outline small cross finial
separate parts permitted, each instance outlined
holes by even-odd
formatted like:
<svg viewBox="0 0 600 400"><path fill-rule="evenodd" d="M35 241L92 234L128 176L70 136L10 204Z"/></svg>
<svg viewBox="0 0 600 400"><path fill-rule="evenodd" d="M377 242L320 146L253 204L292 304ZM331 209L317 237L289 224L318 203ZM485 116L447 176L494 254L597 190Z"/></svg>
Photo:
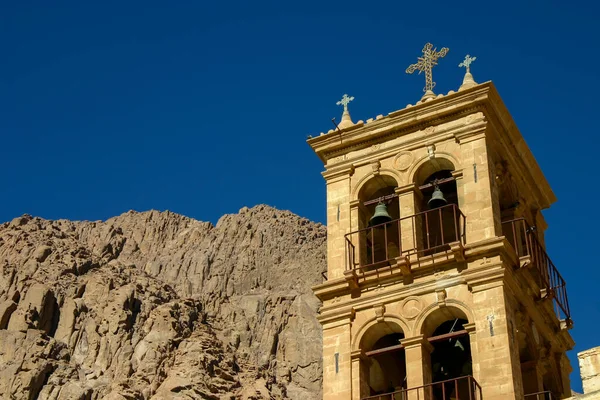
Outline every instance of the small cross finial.
<svg viewBox="0 0 600 400"><path fill-rule="evenodd" d="M341 100L336 103L336 105L343 105L344 109L344 111L348 111L348 105L350 102L354 100L354 98L353 96L349 96L346 94L344 94Z"/></svg>
<svg viewBox="0 0 600 400"><path fill-rule="evenodd" d="M426 84L423 90L426 93L424 97L434 97L432 89L436 86L432 79L432 68L437 65L437 60L444 57L448 53L449 49L444 47L438 52L431 43L427 43L422 50L423 55L418 58L418 62L409 66L406 70L406 73L411 74L418 69L420 75L421 72L425 72L426 80Z"/></svg>
<svg viewBox="0 0 600 400"><path fill-rule="evenodd" d="M475 58L477 57L472 57L468 54L467 54L464 60L464 61L459 64L459 67L465 67L467 73L470 73L470 64L477 59Z"/></svg>

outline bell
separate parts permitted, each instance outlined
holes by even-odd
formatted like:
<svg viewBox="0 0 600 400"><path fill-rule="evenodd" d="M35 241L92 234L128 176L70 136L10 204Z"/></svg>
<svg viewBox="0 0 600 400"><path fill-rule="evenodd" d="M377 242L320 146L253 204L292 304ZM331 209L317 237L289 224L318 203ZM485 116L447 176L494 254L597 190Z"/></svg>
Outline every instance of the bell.
<svg viewBox="0 0 600 400"><path fill-rule="evenodd" d="M457 339L455 344L454 347L458 347L460 350L465 351L464 347L461 342Z"/></svg>
<svg viewBox="0 0 600 400"><path fill-rule="evenodd" d="M431 198L428 202L429 207L432 209L438 208L447 205L447 201L444 197L442 192L436 184L436 186Z"/></svg>
<svg viewBox="0 0 600 400"><path fill-rule="evenodd" d="M369 226L373 226L382 224L391 221L392 219L387 210L387 206L382 202L379 202L376 207L374 214L371 218L369 224Z"/></svg>

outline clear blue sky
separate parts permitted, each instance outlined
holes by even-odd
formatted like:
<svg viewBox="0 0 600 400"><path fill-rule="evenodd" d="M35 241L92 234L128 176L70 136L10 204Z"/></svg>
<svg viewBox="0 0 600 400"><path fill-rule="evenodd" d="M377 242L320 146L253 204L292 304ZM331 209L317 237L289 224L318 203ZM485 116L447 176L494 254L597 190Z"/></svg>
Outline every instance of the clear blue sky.
<svg viewBox="0 0 600 400"><path fill-rule="evenodd" d="M405 74L406 67L415 61L426 41L451 50L434 71L438 94L457 89L464 73L457 66L467 52L478 57L471 69L477 82L493 80L560 201L545 213L549 226L547 240L549 253L567 281L575 323L576 352L599 344L600 299L596 295L600 269L594 250L598 244L599 218L594 206L600 197L597 169L599 72L598 25L599 6L590 1L418 2L313 2L122 1L3 2L0 11L0 119L2 178L0 189L0 222L27 213L48 218L102 220L129 210L167 209L202 220L216 221L220 215L263 202L324 223L325 201L321 164L304 140L331 128L331 117L340 118L341 110L334 104L344 92L356 97L350 108L354 120L371 118L415 103L422 96L423 76ZM571 353L574 387L580 388L575 352Z"/></svg>

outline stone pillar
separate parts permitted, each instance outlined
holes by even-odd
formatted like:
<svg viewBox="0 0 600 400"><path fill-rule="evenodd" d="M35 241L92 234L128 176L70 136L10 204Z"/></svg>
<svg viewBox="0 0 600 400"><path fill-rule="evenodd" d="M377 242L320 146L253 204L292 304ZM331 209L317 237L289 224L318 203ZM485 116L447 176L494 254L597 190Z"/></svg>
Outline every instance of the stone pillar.
<svg viewBox="0 0 600 400"><path fill-rule="evenodd" d="M597 347L578 353L578 357L581 377L583 385L583 389L585 394L591 393L600 390L600 347Z"/></svg>
<svg viewBox="0 0 600 400"><path fill-rule="evenodd" d="M462 169L451 172L453 177L454 177L457 189L458 205L459 210L462 212L461 207L462 204L465 204L464 199L464 187L463 174ZM456 215L459 234L458 241L464 242L463 239L466 233L466 220L463 220L463 217L457 212L458 215Z"/></svg>
<svg viewBox="0 0 600 400"><path fill-rule="evenodd" d="M429 342L425 338L423 334L409 338L405 338L400 341L403 346L404 344L406 362L407 384L408 391L407 396L407 400L429 400L429 393L425 390L421 389L409 390L431 383L432 378L431 359L431 352L433 348Z"/></svg>
<svg viewBox="0 0 600 400"><path fill-rule="evenodd" d="M366 208L359 199L355 199L350 202L350 227L346 233L355 232L364 228L364 218L368 213ZM353 253L354 260L349 258L348 262L353 262L354 266L358 267L359 264L366 262L366 242L360 238L359 234L356 233L348 237L354 246L354 255Z"/></svg>
<svg viewBox="0 0 600 400"><path fill-rule="evenodd" d="M351 342L351 323L354 317L354 310L350 310L330 317L325 317L320 320L323 326L323 400L348 400L352 399L352 385Z"/></svg>
<svg viewBox="0 0 600 400"><path fill-rule="evenodd" d="M403 253L416 248L418 242L417 233L417 229L414 218L404 218L406 217L413 216L417 211L416 202L420 200L420 194L417 193L416 184L412 183L395 189L395 193L398 195L400 212L400 218L403 218L400 224L401 248Z"/></svg>
<svg viewBox="0 0 600 400"><path fill-rule="evenodd" d="M349 205L350 197L350 176L353 170L349 169L340 172L332 173L324 173L327 183L327 231L328 235L327 246L327 265L328 271L327 276L329 281L330 280L342 277L346 267L346 257L345 234L350 230L350 209Z"/></svg>
<svg viewBox="0 0 600 400"><path fill-rule="evenodd" d="M500 269L497 277L490 276L490 279L481 284L472 286L473 302L473 309L476 328L475 334L471 338L472 343L476 341L476 353L474 361L477 365L474 367L475 377L483 390L483 398L489 400L522 399L524 395L522 389L520 363L518 346L514 341L511 312L508 307L502 282L503 271Z"/></svg>
<svg viewBox="0 0 600 400"><path fill-rule="evenodd" d="M369 383L370 363L369 358L365 356L363 350L356 350L351 352L352 372L352 400L359 400L370 395Z"/></svg>
<svg viewBox="0 0 600 400"><path fill-rule="evenodd" d="M463 328L468 331L469 337L469 341L471 350L472 372L473 377L478 381L479 371L479 359L477 341L476 323L468 323L463 325Z"/></svg>
<svg viewBox="0 0 600 400"><path fill-rule="evenodd" d="M484 134L461 140L462 168L462 179L457 179L457 187L459 199L459 207L466 217L466 236L467 244L501 235L500 214L494 180L491 177L490 161Z"/></svg>
<svg viewBox="0 0 600 400"><path fill-rule="evenodd" d="M543 391L543 372L537 360L521 363L522 378L523 384L523 390L524 394L530 394L537 393Z"/></svg>

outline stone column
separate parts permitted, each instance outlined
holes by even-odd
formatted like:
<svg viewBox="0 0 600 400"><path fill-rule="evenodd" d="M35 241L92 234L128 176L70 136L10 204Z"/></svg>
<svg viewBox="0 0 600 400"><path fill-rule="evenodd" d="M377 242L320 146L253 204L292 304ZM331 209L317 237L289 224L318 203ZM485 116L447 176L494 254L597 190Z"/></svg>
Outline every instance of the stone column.
<svg viewBox="0 0 600 400"><path fill-rule="evenodd" d="M350 202L350 227L346 233L355 232L364 228L364 216L368 213L365 207L359 199L355 199ZM356 267L361 263L365 263L366 253L366 242L360 238L359 234L357 232L349 237L354 247L354 258L353 262Z"/></svg>
<svg viewBox="0 0 600 400"><path fill-rule="evenodd" d="M433 348L429 342L425 338L423 334L409 338L405 338L400 341L402 345L404 345L406 361L407 383L408 390L407 395L407 400L429 400L429 391L422 389L409 390L431 383L432 378L431 359L431 352Z"/></svg>
<svg viewBox="0 0 600 400"><path fill-rule="evenodd" d="M477 342L476 323L468 323L463 325L464 329L468 331L471 351L472 371L473 376L477 381L479 374L479 359Z"/></svg>
<svg viewBox="0 0 600 400"><path fill-rule="evenodd" d="M352 372L352 400L359 400L370 395L369 383L370 363L370 359L366 356L362 350L356 350L351 352Z"/></svg>
<svg viewBox="0 0 600 400"><path fill-rule="evenodd" d="M463 177L457 180L457 186L460 210L466 215L466 236L467 244L501 235L500 215L496 190L494 181L491 176L493 168L491 168L485 136L482 134L461 140L462 169Z"/></svg>
<svg viewBox="0 0 600 400"><path fill-rule="evenodd" d="M400 224L401 248L403 253L404 252L414 249L417 245L418 241L416 234L417 232L417 228L414 223L414 218L404 218L414 215L417 211L416 202L420 200L420 194L417 194L417 189L416 184L412 183L395 189L395 193L398 195L400 212L400 218L403 218Z"/></svg>
<svg viewBox="0 0 600 400"><path fill-rule="evenodd" d="M355 314L353 309L347 309L334 315L326 316L320 316L319 319L323 327L323 400L348 400L352 399L352 376L351 353L351 324Z"/></svg>
<svg viewBox="0 0 600 400"><path fill-rule="evenodd" d="M520 363L518 347L514 340L512 311L508 308L502 281L503 271L499 270L496 277L490 275L489 279L481 284L472 286L473 300L473 310L476 328L475 334L471 336L471 341L476 343L475 377L483 390L483 398L489 400L522 399L524 395L522 388Z"/></svg>
<svg viewBox="0 0 600 400"><path fill-rule="evenodd" d="M537 360L521 363L522 378L523 382L523 390L524 394L528 394L537 393L543 391L543 372Z"/></svg>
<svg viewBox="0 0 600 400"><path fill-rule="evenodd" d="M323 174L326 179L327 187L327 256L328 280L332 280L343 276L346 266L346 257L345 234L350 230L350 209L349 205L350 197L350 177L353 170L350 168L342 171L330 172L328 171Z"/></svg>

